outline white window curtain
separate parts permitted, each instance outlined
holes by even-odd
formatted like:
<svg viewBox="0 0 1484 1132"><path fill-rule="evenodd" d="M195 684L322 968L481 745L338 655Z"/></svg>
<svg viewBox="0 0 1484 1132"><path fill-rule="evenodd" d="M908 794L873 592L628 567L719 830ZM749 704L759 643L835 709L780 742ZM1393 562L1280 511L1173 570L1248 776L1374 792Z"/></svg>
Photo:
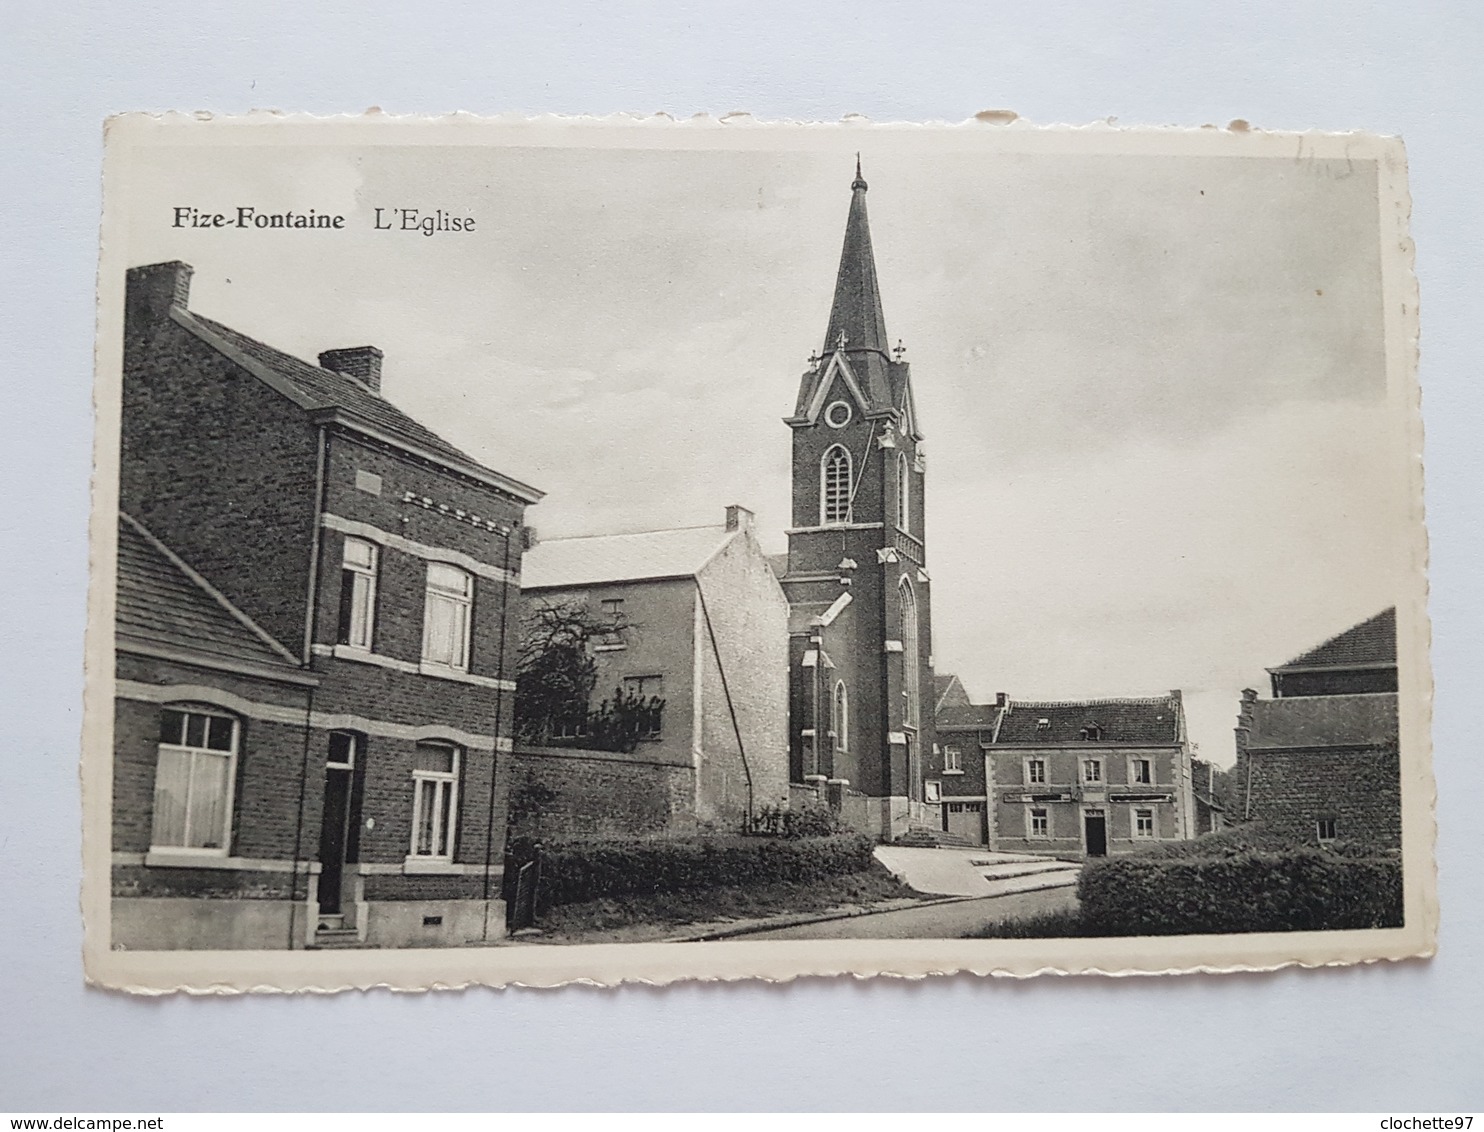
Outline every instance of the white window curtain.
<svg viewBox="0 0 1484 1132"><path fill-rule="evenodd" d="M428 569L424 624L423 658L426 663L467 671L469 664L469 640L474 587L474 576L458 568L441 563L430 563Z"/></svg>
<svg viewBox="0 0 1484 1132"><path fill-rule="evenodd" d="M233 778L239 731L237 721L228 716L181 708L165 708L162 713L160 743L158 749L151 844L156 849L198 849L226 854L228 848Z"/></svg>

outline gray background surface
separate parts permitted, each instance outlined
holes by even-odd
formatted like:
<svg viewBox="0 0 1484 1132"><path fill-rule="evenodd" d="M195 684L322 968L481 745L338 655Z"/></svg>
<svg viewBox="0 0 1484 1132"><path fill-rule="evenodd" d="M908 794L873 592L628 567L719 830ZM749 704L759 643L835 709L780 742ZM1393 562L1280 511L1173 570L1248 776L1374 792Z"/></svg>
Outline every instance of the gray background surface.
<svg viewBox="0 0 1484 1132"><path fill-rule="evenodd" d="M0 767L1 1110L79 1111L640 1108L1318 1109L1453 1110L1484 1105L1484 906L1479 699L1481 660L1479 377L1484 165L1476 139L1484 13L1469 3L1345 4L1097 4L771 3L714 10L702 4L292 4L275 0L244 8L161 3L18 6L5 16L0 337L3 440ZM80 718L93 314L102 118L126 109L357 111L373 104L390 111L751 112L761 117L959 120L985 108L1012 108L1031 121L1198 125L1241 117L1265 128L1363 128L1405 135L1409 147L1422 307L1440 830L1442 949L1434 962L1261 976L906 983L806 980L787 987L741 985L284 998L134 1000L81 985L76 751Z"/></svg>

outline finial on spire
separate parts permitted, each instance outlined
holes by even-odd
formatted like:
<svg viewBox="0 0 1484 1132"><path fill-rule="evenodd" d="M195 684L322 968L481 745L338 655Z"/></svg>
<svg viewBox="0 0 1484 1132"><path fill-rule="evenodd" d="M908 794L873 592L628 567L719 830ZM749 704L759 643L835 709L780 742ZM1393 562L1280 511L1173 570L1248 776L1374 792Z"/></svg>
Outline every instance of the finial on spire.
<svg viewBox="0 0 1484 1132"><path fill-rule="evenodd" d="M867 184L863 178L860 153L856 153L856 163L855 178L851 185L853 191L857 189L865 191L868 187Z"/></svg>

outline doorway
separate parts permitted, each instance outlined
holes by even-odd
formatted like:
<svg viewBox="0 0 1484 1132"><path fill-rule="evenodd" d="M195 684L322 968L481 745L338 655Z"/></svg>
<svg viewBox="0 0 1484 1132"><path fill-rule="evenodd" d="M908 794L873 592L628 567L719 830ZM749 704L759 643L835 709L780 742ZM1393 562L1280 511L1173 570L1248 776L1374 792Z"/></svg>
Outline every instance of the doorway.
<svg viewBox="0 0 1484 1132"><path fill-rule="evenodd" d="M1107 856L1106 814L1101 810L1087 810L1084 815L1086 854L1089 858Z"/></svg>
<svg viewBox="0 0 1484 1132"><path fill-rule="evenodd" d="M321 919L343 917L346 867L356 856L353 838L358 822L354 821L356 772L360 753L360 738L352 733L336 732L330 735L325 777L319 855L321 867L318 888L318 906Z"/></svg>

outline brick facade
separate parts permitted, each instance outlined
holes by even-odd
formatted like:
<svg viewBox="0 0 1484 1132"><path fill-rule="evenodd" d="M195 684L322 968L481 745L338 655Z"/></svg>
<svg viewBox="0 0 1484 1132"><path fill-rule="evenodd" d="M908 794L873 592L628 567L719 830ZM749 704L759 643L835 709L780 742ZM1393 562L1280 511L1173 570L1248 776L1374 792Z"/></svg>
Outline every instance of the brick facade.
<svg viewBox="0 0 1484 1132"><path fill-rule="evenodd" d="M856 176L824 351L802 378L794 413L785 420L792 431L793 507L787 562L781 581L790 603L790 779L810 786L869 832L889 840L905 835L912 825L933 819L925 800L924 768L934 749L931 601L925 550L925 463L914 409L910 370L886 336L866 213L866 182ZM836 727L841 688L848 704L845 727ZM878 800L845 805L845 797Z"/></svg>
<svg viewBox="0 0 1484 1132"><path fill-rule="evenodd" d="M188 311L188 266L164 263L129 272L120 507L203 600L269 659L225 660L223 640L200 642L167 619L120 638L114 798L115 944L130 947L292 947L354 942L384 947L478 943L504 930L498 899L509 787L516 588L524 507L540 494L473 462L379 398L376 366L359 379L289 357ZM151 842L163 710L180 703L203 703L238 720L229 844L222 849L165 852ZM459 571L467 620L467 663L431 664L423 647L433 566ZM347 646L340 637L348 584L341 571L348 538L371 544L375 558L370 648ZM353 369L367 350L325 355Z"/></svg>

